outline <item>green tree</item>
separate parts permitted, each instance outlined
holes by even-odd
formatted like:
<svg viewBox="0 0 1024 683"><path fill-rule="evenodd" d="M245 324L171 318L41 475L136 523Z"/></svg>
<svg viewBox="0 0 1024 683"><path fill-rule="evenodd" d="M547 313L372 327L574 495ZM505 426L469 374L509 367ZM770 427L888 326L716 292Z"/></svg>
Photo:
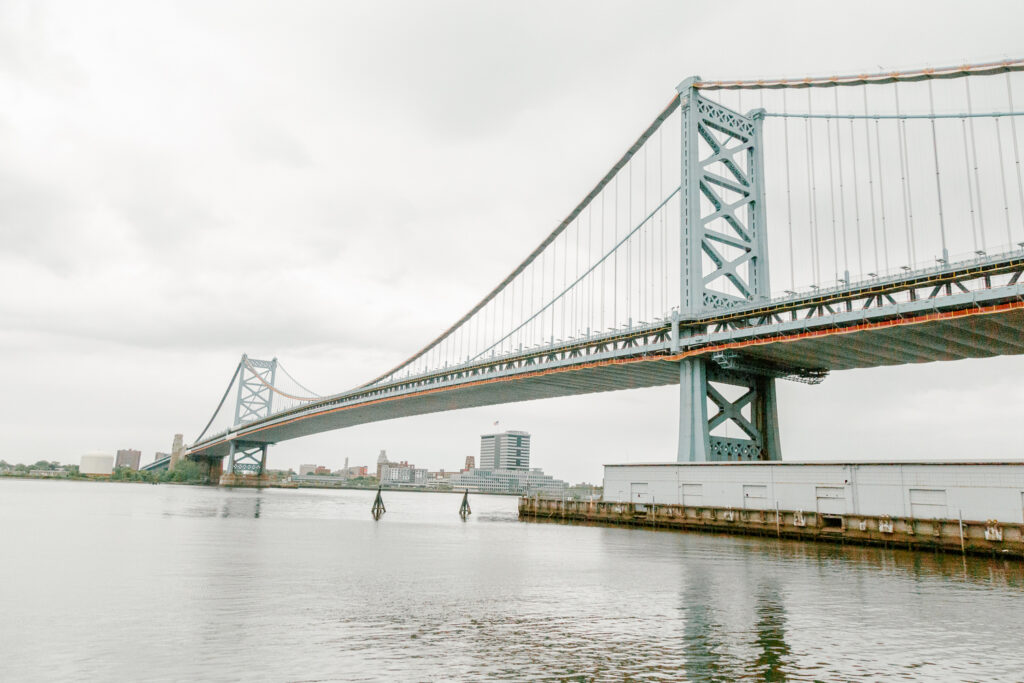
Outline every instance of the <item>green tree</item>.
<svg viewBox="0 0 1024 683"><path fill-rule="evenodd" d="M202 469L198 463L190 460L180 460L173 470L169 469L164 471L160 474L159 480L165 482L188 483L203 482L205 479Z"/></svg>

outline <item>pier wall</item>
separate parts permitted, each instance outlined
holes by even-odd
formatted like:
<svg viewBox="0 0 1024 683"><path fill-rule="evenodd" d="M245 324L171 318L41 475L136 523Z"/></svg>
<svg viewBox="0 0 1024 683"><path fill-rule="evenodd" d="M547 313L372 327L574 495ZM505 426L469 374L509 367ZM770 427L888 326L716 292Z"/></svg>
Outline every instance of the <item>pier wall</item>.
<svg viewBox="0 0 1024 683"><path fill-rule="evenodd" d="M561 500L525 497L519 501L519 516L521 520L571 522L658 529L763 536L814 541L886 546L891 547L1024 558L1024 525L1017 523L948 519L922 519L899 517L855 515L828 515L805 511L780 509L762 510L706 506L688 506L671 504Z"/></svg>
<svg viewBox="0 0 1024 683"><path fill-rule="evenodd" d="M605 465L604 500L595 502L553 500L534 497L520 499L519 512L521 519L578 521L604 524L794 538L1024 557L1024 463L840 463L744 462L740 463L686 463Z"/></svg>

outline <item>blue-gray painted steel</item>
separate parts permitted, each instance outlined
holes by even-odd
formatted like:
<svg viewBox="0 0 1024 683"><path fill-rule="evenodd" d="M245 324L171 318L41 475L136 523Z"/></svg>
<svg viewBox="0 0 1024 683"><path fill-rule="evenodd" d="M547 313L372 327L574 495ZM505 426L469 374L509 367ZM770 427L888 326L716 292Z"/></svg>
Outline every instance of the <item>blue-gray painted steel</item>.
<svg viewBox="0 0 1024 683"><path fill-rule="evenodd" d="M769 287L761 133L764 111L759 109L746 116L699 96L699 78L692 77L679 85L682 132L680 282L682 317L691 319L710 311L769 300ZM684 462L747 460L775 460L781 458L773 376L709 367L709 358L683 359L679 369L680 390L678 460ZM726 397L733 392L721 386L742 387L742 394L733 402ZM718 409L713 415L708 415L708 400ZM710 207L709 213L702 210L704 199ZM740 433L732 437L729 427ZM680 336L693 335L689 329ZM704 267L710 261L710 273Z"/></svg>

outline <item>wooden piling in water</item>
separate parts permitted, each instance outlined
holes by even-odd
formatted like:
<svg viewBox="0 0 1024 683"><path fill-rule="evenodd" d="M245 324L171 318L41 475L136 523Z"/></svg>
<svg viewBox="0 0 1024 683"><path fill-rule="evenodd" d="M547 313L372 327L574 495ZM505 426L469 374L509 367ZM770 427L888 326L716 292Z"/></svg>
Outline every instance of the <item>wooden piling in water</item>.
<svg viewBox="0 0 1024 683"><path fill-rule="evenodd" d="M381 489L379 486L374 503L371 509L371 514L375 520L379 520L380 518L386 511L382 498Z"/></svg>

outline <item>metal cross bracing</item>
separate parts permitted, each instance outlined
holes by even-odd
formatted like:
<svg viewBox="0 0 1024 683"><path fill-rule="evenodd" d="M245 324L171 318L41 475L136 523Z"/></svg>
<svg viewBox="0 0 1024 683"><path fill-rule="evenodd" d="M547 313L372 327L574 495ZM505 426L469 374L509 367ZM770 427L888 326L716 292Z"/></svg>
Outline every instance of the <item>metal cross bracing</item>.
<svg viewBox="0 0 1024 683"><path fill-rule="evenodd" d="M196 441L200 442L218 418L229 420L221 433L242 429L247 425L266 419L274 414L274 396L278 397L278 403L285 402L284 410L320 399L318 395L299 396L290 388L282 388L279 382L278 369L306 394L313 394L308 389L297 383L276 359L262 360L251 358L243 354L237 366L226 391L212 417ZM263 443L250 443L240 439L231 439L227 453L228 459L227 473L250 472L260 476L266 469L267 444ZM238 388L233 412L224 410L227 399L236 383Z"/></svg>
<svg viewBox="0 0 1024 683"><path fill-rule="evenodd" d="M695 87L700 78L685 80L679 87L682 121L681 317L688 319L707 311L769 299L768 257L766 248L762 147L763 109L745 116L704 98ZM713 367L708 359L694 356L680 362L679 461L781 459L773 376ZM746 391L735 400L729 399L723 385L743 387ZM725 436L717 432L728 424L740 428L740 437ZM690 328L679 328L677 338L689 336ZM718 409L709 416L708 403Z"/></svg>
<svg viewBox="0 0 1024 683"><path fill-rule="evenodd" d="M780 458L774 380L819 383L830 370L1024 352L1024 302L1020 276L1024 243L1024 197L1015 99L1024 59L943 69L818 79L712 82L689 78L655 120L548 237L493 290L438 338L388 372L350 391L323 398L252 377L251 411L239 404L238 420L196 440L193 452L220 453L368 421L493 403L680 382L680 460Z"/></svg>
<svg viewBox="0 0 1024 683"><path fill-rule="evenodd" d="M254 420L266 417L272 413L273 389L277 367L277 358L268 361L251 359L243 355L239 368L238 394L236 403L235 418L235 425L241 425Z"/></svg>

